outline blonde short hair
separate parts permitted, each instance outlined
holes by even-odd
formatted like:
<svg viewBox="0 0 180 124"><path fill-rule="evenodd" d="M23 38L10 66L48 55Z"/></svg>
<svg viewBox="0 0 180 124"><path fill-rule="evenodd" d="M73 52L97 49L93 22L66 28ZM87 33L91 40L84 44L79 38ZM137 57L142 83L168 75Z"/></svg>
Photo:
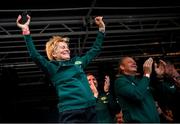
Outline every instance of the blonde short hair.
<svg viewBox="0 0 180 124"><path fill-rule="evenodd" d="M46 44L46 53L49 60L54 60L54 56L53 58L52 53L53 53L55 48L57 44L57 43L62 42L64 42L68 44L69 42L69 38L65 37L57 36L53 36L53 37L49 39L49 40Z"/></svg>

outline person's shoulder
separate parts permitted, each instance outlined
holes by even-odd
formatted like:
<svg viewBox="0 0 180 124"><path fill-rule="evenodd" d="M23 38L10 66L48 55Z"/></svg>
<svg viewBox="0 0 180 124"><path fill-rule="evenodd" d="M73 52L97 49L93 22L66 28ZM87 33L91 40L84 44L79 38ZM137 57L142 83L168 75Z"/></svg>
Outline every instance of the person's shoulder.
<svg viewBox="0 0 180 124"><path fill-rule="evenodd" d="M54 60L50 60L49 62L56 65L60 62Z"/></svg>
<svg viewBox="0 0 180 124"><path fill-rule="evenodd" d="M116 75L116 80L125 79L126 78L125 75L121 74L117 74L119 75Z"/></svg>
<svg viewBox="0 0 180 124"><path fill-rule="evenodd" d="M123 75L117 75L116 80L115 78L115 83L119 83L119 81L122 85L122 83L128 81L126 77Z"/></svg>
<svg viewBox="0 0 180 124"><path fill-rule="evenodd" d="M76 55L72 57L70 61L72 62L79 61L81 60L81 56L77 55Z"/></svg>

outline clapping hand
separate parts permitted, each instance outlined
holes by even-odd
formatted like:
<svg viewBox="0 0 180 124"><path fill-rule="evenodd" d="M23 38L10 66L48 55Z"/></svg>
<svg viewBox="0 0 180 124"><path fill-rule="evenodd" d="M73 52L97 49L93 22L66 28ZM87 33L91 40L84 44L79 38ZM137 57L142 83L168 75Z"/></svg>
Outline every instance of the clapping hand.
<svg viewBox="0 0 180 124"><path fill-rule="evenodd" d="M162 78L164 75L166 70L166 66L167 64L162 60L160 60L158 65L156 62L154 65L155 71L157 75L158 78Z"/></svg>
<svg viewBox="0 0 180 124"><path fill-rule="evenodd" d="M152 68L153 60L154 59L150 58L146 60L143 65L144 74L149 74L149 76L152 72Z"/></svg>
<svg viewBox="0 0 180 124"><path fill-rule="evenodd" d="M110 82L110 77L106 75L105 77L104 88L104 92L107 93L109 92Z"/></svg>

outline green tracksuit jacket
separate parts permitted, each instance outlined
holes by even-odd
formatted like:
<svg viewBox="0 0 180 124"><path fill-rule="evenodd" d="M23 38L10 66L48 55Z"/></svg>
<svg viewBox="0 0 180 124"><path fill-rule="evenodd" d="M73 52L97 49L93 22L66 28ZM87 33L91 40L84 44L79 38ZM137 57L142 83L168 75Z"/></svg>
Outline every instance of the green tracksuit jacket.
<svg viewBox="0 0 180 124"><path fill-rule="evenodd" d="M50 78L52 82L56 89L59 101L58 106L59 112L70 110L80 109L89 107L97 105L96 104L96 100L90 88L86 75L83 70L91 61L93 59L100 53L102 44L104 40L104 33L98 31L98 33L95 41L92 47L84 56L80 57L81 56L76 56L69 60L65 61L49 61L38 53L33 43L32 37L30 35L26 35L24 36L28 50L32 59Z"/></svg>
<svg viewBox="0 0 180 124"><path fill-rule="evenodd" d="M159 117L155 104L155 102L150 91L149 86L150 79L146 77L143 77L140 79L135 78L134 76L121 75L116 79L115 84L115 93L117 97L118 101L119 104L122 109L123 114L123 118L125 122L140 122L144 123L153 122L158 122L160 121Z"/></svg>
<svg viewBox="0 0 180 124"><path fill-rule="evenodd" d="M111 94L107 95L104 93L100 93L97 99L96 110L97 113L97 117L98 123L114 123L114 119L113 114L112 115L110 108L111 110L110 103L111 102L113 102L109 100L112 100L108 97L112 97L109 95Z"/></svg>

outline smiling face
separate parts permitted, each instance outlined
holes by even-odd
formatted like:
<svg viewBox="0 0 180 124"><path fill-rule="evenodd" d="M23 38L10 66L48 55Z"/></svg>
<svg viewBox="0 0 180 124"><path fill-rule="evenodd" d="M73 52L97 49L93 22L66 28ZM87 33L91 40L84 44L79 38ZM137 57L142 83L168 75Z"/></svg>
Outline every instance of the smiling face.
<svg viewBox="0 0 180 124"><path fill-rule="evenodd" d="M136 74L137 70L137 67L136 63L134 59L130 57L127 57L123 58L123 59L119 67L122 73L130 75L132 75Z"/></svg>
<svg viewBox="0 0 180 124"><path fill-rule="evenodd" d="M70 51L67 43L65 42L58 42L54 48L52 55L56 60L69 60L70 58Z"/></svg>
<svg viewBox="0 0 180 124"><path fill-rule="evenodd" d="M49 59L50 60L69 60L70 58L70 52L68 44L69 40L69 38L68 37L54 36L53 37L49 39L49 40L46 44L46 52Z"/></svg>
<svg viewBox="0 0 180 124"><path fill-rule="evenodd" d="M97 89L98 85L96 78L92 75L87 75L87 78L90 85L93 83Z"/></svg>

